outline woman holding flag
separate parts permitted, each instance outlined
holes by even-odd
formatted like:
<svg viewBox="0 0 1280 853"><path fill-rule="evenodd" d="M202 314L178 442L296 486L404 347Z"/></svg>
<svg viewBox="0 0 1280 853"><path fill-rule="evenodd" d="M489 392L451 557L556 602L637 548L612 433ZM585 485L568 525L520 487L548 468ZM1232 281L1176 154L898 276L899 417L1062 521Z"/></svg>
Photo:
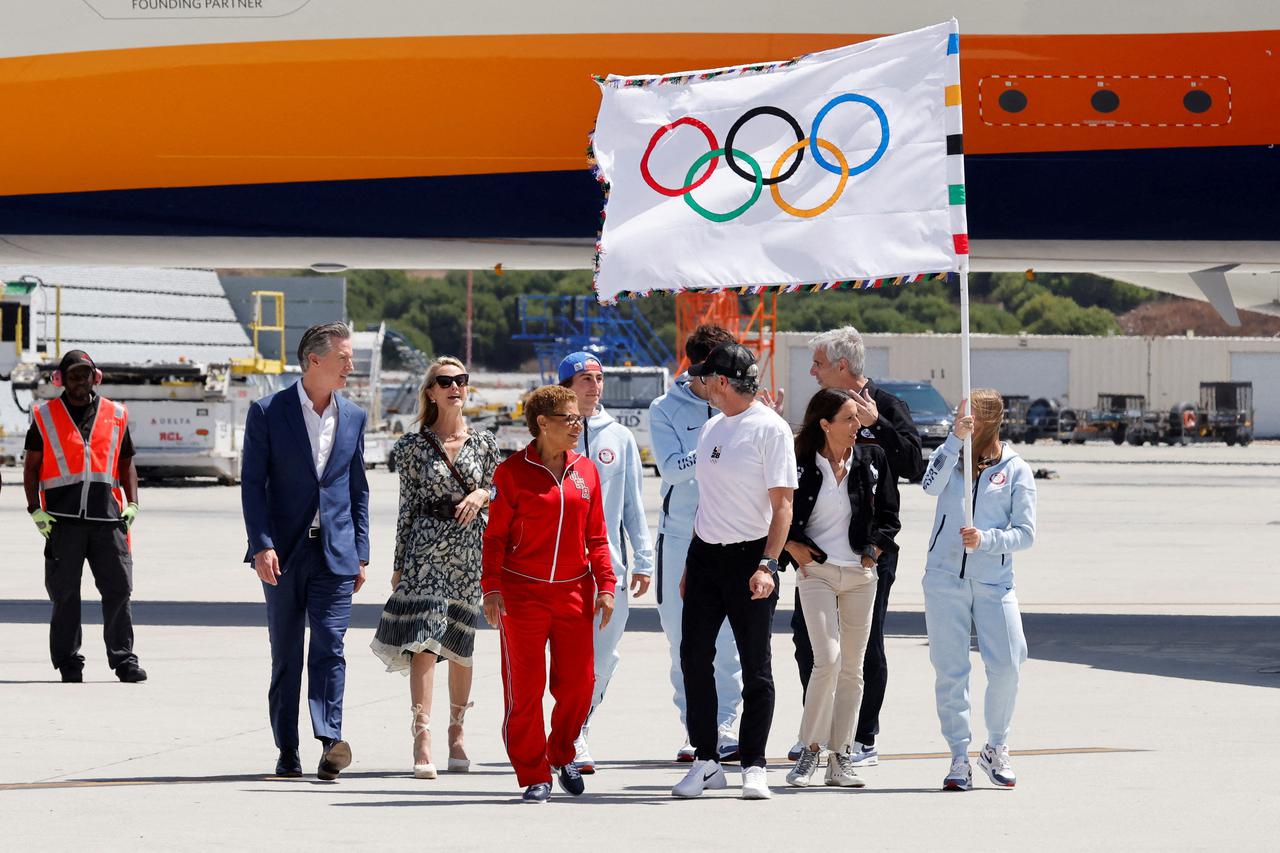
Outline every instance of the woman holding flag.
<svg viewBox="0 0 1280 853"><path fill-rule="evenodd" d="M1020 667L1028 655L1013 579L1013 553L1032 547L1036 524L1036 489L1031 467L998 436L1003 417L1003 401L997 390L977 389L961 405L953 433L932 453L923 481L925 492L938 498L923 581L930 658L936 673L935 692L941 731L951 750L951 765L942 785L944 790L962 791L972 788L972 775L967 751L970 741L970 625L975 625L981 654L988 677L984 715L989 734L978 763L996 786L1012 788L1017 782L1009 757L1007 738L1017 693ZM972 497L965 487L964 441L972 436L974 482ZM972 499L972 523L966 525L966 503Z"/></svg>

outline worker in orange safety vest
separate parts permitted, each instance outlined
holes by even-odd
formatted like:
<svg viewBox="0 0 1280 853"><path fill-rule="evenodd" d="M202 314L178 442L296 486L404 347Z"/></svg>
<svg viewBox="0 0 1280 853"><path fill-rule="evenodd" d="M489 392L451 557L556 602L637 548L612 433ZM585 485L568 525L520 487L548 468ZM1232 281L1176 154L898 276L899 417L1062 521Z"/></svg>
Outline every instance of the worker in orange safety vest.
<svg viewBox="0 0 1280 853"><path fill-rule="evenodd" d="M60 671L63 683L81 683L83 669L80 590L82 573L86 558L101 596L108 663L123 683L145 682L147 676L133 651L134 638L130 602L132 587L132 563L129 530L138 513L137 480L126 407L95 394L94 388L102 382L102 373L84 350L67 351L53 375L53 385L64 388L61 396L35 407L25 446L24 481L28 512L45 540L45 583L52 605L50 648L53 666Z"/></svg>

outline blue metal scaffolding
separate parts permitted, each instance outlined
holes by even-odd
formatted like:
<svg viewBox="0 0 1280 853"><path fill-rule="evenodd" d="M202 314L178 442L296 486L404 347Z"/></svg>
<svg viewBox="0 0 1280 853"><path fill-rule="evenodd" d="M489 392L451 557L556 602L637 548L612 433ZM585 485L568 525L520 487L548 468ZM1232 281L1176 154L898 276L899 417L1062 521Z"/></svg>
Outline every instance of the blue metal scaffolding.
<svg viewBox="0 0 1280 853"><path fill-rule="evenodd" d="M657 335L648 321L632 302L624 302L614 305L602 305L592 295L527 295L519 295L517 309L518 330L511 338L533 343L544 382L554 382L560 360L570 352L581 351L591 352L606 366L662 366L672 364L675 360L671 350Z"/></svg>

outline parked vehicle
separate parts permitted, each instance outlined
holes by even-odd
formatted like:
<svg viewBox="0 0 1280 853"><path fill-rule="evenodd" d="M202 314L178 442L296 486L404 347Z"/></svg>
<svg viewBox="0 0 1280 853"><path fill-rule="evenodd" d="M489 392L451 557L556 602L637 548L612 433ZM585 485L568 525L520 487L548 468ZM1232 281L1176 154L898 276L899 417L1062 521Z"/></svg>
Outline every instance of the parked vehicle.
<svg viewBox="0 0 1280 853"><path fill-rule="evenodd" d="M1116 444L1123 444L1131 425L1142 418L1145 410L1145 397L1140 395L1117 393L1099 393L1096 409L1063 409L1058 416L1057 438L1064 444L1074 443L1079 444L1091 439L1108 438Z"/></svg>
<svg viewBox="0 0 1280 853"><path fill-rule="evenodd" d="M942 444L952 427L955 415L953 409L929 381L877 380L876 384L881 388L895 395L905 403L918 430L926 454Z"/></svg>
<svg viewBox="0 0 1280 853"><path fill-rule="evenodd" d="M1002 395L1004 407L1004 424L1002 432L1009 441L1015 443L1028 440L1028 413L1030 406L1030 398L1025 395Z"/></svg>

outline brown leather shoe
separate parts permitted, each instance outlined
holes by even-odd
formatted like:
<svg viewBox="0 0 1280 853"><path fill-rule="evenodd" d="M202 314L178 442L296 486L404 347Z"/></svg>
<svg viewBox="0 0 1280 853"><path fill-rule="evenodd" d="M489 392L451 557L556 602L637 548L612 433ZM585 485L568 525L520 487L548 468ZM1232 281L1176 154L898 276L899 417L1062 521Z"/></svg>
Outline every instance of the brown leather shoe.
<svg viewBox="0 0 1280 853"><path fill-rule="evenodd" d="M350 745L341 739L330 744L324 752L318 765L317 774L318 779L326 781L332 781L337 779L341 771L345 769L351 764L352 756Z"/></svg>

